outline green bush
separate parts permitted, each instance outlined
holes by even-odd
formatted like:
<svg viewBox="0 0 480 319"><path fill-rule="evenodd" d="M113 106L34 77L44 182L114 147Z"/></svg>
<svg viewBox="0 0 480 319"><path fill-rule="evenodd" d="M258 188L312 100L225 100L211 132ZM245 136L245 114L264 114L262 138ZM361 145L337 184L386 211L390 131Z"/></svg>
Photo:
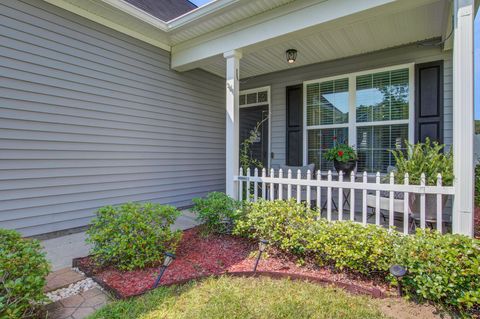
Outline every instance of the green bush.
<svg viewBox="0 0 480 319"><path fill-rule="evenodd" d="M303 204L298 204L294 201L260 201L246 205L245 214L237 223L235 233L257 239L264 238L283 251L294 254L301 258L310 257L321 265L327 265L376 278L395 281L388 273L389 266L399 264L407 268L408 274L403 280L404 286L409 295L445 306L462 313L477 311L480 299L480 244L478 240L459 235L443 235L435 231L424 230L408 236L373 225L365 225L348 221L341 222L335 221L330 222L324 219L317 219L318 212L312 210Z"/></svg>
<svg viewBox="0 0 480 319"><path fill-rule="evenodd" d="M224 193L220 192L210 192L206 198L194 198L193 201L195 205L191 211L196 212L198 220L202 222L206 227L207 231L221 233L229 232L238 218L241 211L241 203L233 199Z"/></svg>
<svg viewBox="0 0 480 319"><path fill-rule="evenodd" d="M312 252L320 264L330 264L341 270L345 269L354 272L372 276L385 276L388 272L390 266L395 255L395 249L399 240L400 236L398 232L392 231L372 225L363 225L359 223L349 221L341 222L328 222L324 221L315 223L311 228L309 234L307 249Z"/></svg>
<svg viewBox="0 0 480 319"><path fill-rule="evenodd" d="M261 238L269 241L283 250L299 254L304 254L307 242L305 237L309 225L315 221L319 213L309 209L304 203L296 203L293 199L289 201L278 200L272 201L260 200L254 203L246 204L244 217L237 221L234 233L248 236L252 238Z"/></svg>
<svg viewBox="0 0 480 319"><path fill-rule="evenodd" d="M19 233L15 231L0 229L0 318L24 318L33 317L38 309L39 304L45 300L43 290L46 283L45 278L49 271L49 265L38 241L35 240L23 239Z"/></svg>
<svg viewBox="0 0 480 319"><path fill-rule="evenodd" d="M98 210L90 228L87 232L88 236L87 241L93 245L91 252L95 261L101 265L114 265L123 270L146 267L162 260L163 253L167 251L174 252L181 237L181 231L171 231L170 227L181 213L173 206L150 203L127 203L118 207L108 206L103 207Z"/></svg>
<svg viewBox="0 0 480 319"><path fill-rule="evenodd" d="M402 280L407 292L411 296L441 304L463 311L479 305L480 301L480 250L479 241L460 235L447 234L443 235L435 231L426 230L418 230L415 235L405 237L403 242L396 250L396 263L407 267L408 273Z"/></svg>

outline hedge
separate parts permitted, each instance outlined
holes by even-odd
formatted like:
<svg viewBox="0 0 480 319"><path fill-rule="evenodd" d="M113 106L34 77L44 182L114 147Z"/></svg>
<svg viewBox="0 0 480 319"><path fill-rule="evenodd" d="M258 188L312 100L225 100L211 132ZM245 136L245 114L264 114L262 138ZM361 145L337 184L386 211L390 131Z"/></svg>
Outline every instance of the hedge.
<svg viewBox="0 0 480 319"><path fill-rule="evenodd" d="M11 230L0 229L0 318L27 318L34 317L43 301L45 301L44 288L46 282L45 278L49 272L49 265L41 248L40 244L37 240L23 239L18 232Z"/></svg>
<svg viewBox="0 0 480 319"><path fill-rule="evenodd" d="M395 279L388 274L389 267L395 263L407 267L407 275L401 280L409 297L443 306L462 314L467 314L479 311L480 295L480 241L460 235L443 234L430 230L417 230L416 234L405 236L398 232L371 225L364 225L350 221L338 222L318 218L318 212L312 210L304 204L292 201L267 201L261 200L255 203L246 203L243 216L236 224L235 233L257 239L267 239L278 248L302 258L310 257L320 265L330 265L340 270L344 270L372 277L388 280L395 284Z"/></svg>

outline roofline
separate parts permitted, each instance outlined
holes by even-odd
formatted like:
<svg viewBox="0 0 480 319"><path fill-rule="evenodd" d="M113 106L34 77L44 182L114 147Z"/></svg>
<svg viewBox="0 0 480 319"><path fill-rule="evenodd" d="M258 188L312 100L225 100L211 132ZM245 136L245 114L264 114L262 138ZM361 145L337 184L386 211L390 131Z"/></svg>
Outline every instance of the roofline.
<svg viewBox="0 0 480 319"><path fill-rule="evenodd" d="M214 0L177 17L168 21L165 21L150 14L124 0L100 0L103 2L138 19L155 27L163 31L167 32L183 26L187 24L195 21L195 20L209 15L227 7L233 4L242 1L240 0Z"/></svg>
<svg viewBox="0 0 480 319"><path fill-rule="evenodd" d="M171 20L167 22L169 30L173 30L177 28L181 27L200 18L201 18L225 8L233 4L242 1L240 0L214 0L199 7Z"/></svg>

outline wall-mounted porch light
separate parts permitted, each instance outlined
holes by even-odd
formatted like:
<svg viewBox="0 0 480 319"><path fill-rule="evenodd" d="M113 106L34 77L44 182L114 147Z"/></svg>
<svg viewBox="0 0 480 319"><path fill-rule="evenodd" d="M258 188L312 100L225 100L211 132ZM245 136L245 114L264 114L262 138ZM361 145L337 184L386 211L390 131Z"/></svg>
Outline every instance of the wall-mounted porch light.
<svg viewBox="0 0 480 319"><path fill-rule="evenodd" d="M176 257L174 254L167 252L165 252L164 255L164 261L159 274L153 286L153 288L157 288L158 285L164 273L167 268L173 261Z"/></svg>
<svg viewBox="0 0 480 319"><path fill-rule="evenodd" d="M291 64L295 63L297 56L297 50L293 49L289 49L286 51L286 55L287 61L290 65Z"/></svg>

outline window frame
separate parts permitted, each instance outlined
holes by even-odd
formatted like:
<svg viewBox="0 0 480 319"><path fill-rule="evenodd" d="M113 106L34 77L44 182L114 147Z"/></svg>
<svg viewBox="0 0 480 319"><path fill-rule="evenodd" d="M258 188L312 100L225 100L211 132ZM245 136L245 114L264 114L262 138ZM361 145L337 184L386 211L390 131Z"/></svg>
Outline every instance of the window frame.
<svg viewBox="0 0 480 319"><path fill-rule="evenodd" d="M414 125L415 121L415 63L407 63L365 70L350 73L320 78L303 82L303 165L308 165L308 130L321 129L343 128L348 127L348 139L349 143L355 150L357 147L357 127L408 124L408 139L411 144L414 140L415 129ZM357 90L356 83L356 78L359 76L375 73L398 70L401 69L409 69L409 115L408 119L400 120L375 121L369 122L356 122L356 94ZM343 79L348 77L349 111L348 123L321 125L315 125L307 126L307 86L310 84ZM374 175L377 172L367 172Z"/></svg>
<svg viewBox="0 0 480 319"><path fill-rule="evenodd" d="M245 95L245 100L247 94L253 93L257 93L267 91L267 102L247 103L240 105L239 101L239 108L246 108L256 106L268 105L268 121L267 119L268 127L268 154L267 163L268 169L271 165L272 155L271 151L272 133L272 114L271 91L271 86L265 86L259 87L249 89L241 90L239 91L239 95ZM237 120L240 121L240 118Z"/></svg>

